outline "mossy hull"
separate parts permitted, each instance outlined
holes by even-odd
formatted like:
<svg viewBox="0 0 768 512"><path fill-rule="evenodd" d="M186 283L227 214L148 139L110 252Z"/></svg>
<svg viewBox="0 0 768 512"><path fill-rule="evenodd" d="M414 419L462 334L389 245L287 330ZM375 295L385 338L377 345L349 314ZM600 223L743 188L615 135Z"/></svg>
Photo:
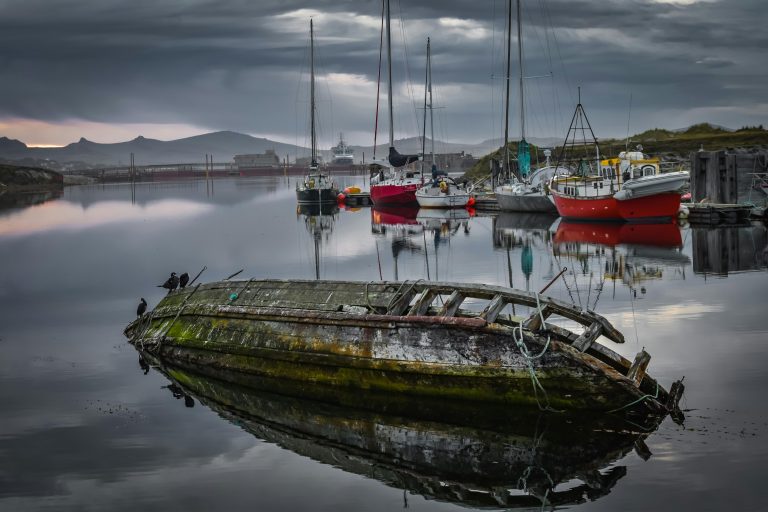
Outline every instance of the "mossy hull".
<svg viewBox="0 0 768 512"><path fill-rule="evenodd" d="M226 314L215 316L192 314L155 320L143 334L143 342L158 342L154 352L164 360L245 373L343 387L442 398L530 405L547 402L556 409L612 410L624 406L642 396L641 392L613 369L566 344L553 341L542 357L533 361L536 377L546 391L546 398L534 389L528 364L508 333L495 332L493 328L477 329L420 324L416 321L373 322L363 317L343 323L316 323L299 321L298 317L261 315L257 321L252 315ZM538 353L543 347L540 339L530 337L527 341L531 353Z"/></svg>

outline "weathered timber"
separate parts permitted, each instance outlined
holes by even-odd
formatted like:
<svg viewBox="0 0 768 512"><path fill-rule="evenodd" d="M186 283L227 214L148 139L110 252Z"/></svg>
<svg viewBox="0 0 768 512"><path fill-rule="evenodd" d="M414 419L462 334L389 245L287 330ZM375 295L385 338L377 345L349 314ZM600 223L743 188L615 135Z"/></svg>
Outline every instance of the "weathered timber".
<svg viewBox="0 0 768 512"><path fill-rule="evenodd" d="M438 314L441 316L445 316L449 317L454 316L457 312L461 304L465 298L459 291L454 290L446 301Z"/></svg>
<svg viewBox="0 0 768 512"><path fill-rule="evenodd" d="M639 386L645 375L646 369L650 362L651 358L650 354L643 350L636 355L636 357L627 375L627 377Z"/></svg>
<svg viewBox="0 0 768 512"><path fill-rule="evenodd" d="M416 300L416 301L409 311L407 316L422 316L429 310L430 306L437 295L429 288L425 288L419 295Z"/></svg>
<svg viewBox="0 0 768 512"><path fill-rule="evenodd" d="M618 342L624 337L600 315L536 294L501 287L437 282L373 282L250 280L244 281L219 281L168 294L150 314L126 327L126 334L134 344L176 364L183 362L256 375L337 386L462 400L535 405L537 401L530 378L530 368L545 388L551 405L555 408L613 410L632 404L630 413L663 414L668 394L646 375L629 378L630 362L596 341L601 333ZM587 326L582 337L540 319L557 315ZM499 314L507 304L521 304L538 308L527 320ZM458 308L467 298L490 301L481 312ZM521 332L529 354L544 352L538 359L529 359L517 346L512 332ZM450 296L443 306L432 305L439 294ZM658 399L648 400L642 396L652 394L659 388Z"/></svg>
<svg viewBox="0 0 768 512"><path fill-rule="evenodd" d="M740 153L721 151L706 152L700 151L691 154L691 188L692 200L697 203L705 199L712 203L765 205L768 195L760 183L755 177L768 174L768 153L764 152L754 153Z"/></svg>
<svg viewBox="0 0 768 512"><path fill-rule="evenodd" d="M585 331L573 344L575 348L583 352L587 350L602 333L602 326L600 322L595 322L588 327Z"/></svg>
<svg viewBox="0 0 768 512"><path fill-rule="evenodd" d="M483 319L490 323L494 322L500 313L506 305L506 302L502 294L496 294L492 299L490 303L481 315Z"/></svg>

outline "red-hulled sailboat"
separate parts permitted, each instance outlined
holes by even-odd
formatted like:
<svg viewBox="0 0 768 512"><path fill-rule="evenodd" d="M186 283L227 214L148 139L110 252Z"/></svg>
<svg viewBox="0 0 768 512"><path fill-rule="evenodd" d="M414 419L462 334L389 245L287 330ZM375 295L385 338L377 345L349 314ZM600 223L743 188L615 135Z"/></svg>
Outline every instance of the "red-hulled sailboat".
<svg viewBox="0 0 768 512"><path fill-rule="evenodd" d="M652 222L671 219L676 216L680 205L680 191L690 177L687 172L658 173L658 166L649 166L633 169L601 160L599 147L580 101L573 116L569 131L559 156L557 167L568 167L573 173L569 176L557 176L549 183L552 199L560 215L567 219L573 219L642 222Z"/></svg>
<svg viewBox="0 0 768 512"><path fill-rule="evenodd" d="M370 196L374 205L401 205L417 203L415 191L424 184L422 174L418 171L402 168L408 164L418 161L420 155L405 155L398 153L394 146L394 137L392 83L390 14L389 0L385 0L386 35L388 82L389 142L388 166L379 166L380 170L378 177L371 179Z"/></svg>

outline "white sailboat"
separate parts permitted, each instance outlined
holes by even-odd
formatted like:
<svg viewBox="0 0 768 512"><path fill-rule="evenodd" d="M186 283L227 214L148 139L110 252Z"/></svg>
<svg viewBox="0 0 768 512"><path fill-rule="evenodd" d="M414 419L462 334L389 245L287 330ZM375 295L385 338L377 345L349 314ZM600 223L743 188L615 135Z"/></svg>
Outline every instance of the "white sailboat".
<svg viewBox="0 0 768 512"><path fill-rule="evenodd" d="M548 165L531 172L529 143L525 140L525 114L523 60L522 17L521 0L516 0L517 6L517 28L519 71L519 100L521 139L518 144L518 177L509 172L508 176L509 182L496 187L495 192L499 206L502 211L547 212L556 213L556 209L549 193L548 185L553 176L569 174L567 169ZM511 39L511 22L512 0L509 0L508 10L506 96L504 155L506 169L510 170L507 146L508 142L510 63Z"/></svg>
<svg viewBox="0 0 768 512"><path fill-rule="evenodd" d="M434 148L434 131L431 64L431 48L430 39L427 38L427 56L424 121L422 142L426 141L426 113L428 108L430 116L432 179L416 191L416 198L421 208L460 208L466 206L470 198L470 192L459 185L445 173L439 172L436 166ZM424 153L424 144L422 144L422 153Z"/></svg>

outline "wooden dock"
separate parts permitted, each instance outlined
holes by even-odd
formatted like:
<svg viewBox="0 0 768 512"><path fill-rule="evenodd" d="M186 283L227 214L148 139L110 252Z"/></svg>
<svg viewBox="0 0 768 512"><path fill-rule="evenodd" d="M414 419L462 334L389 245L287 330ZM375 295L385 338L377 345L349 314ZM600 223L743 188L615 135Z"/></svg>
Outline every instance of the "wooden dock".
<svg viewBox="0 0 768 512"><path fill-rule="evenodd" d="M356 193L345 194L345 204L351 207L370 206L374 205L373 204L370 197L370 192L362 192Z"/></svg>
<svg viewBox="0 0 768 512"><path fill-rule="evenodd" d="M500 211L500 208L498 202L495 197L495 194L489 194L487 195L481 195L475 196L475 202L474 206L475 210L492 212Z"/></svg>
<svg viewBox="0 0 768 512"><path fill-rule="evenodd" d="M742 224L748 221L750 217L752 209L751 205L731 204L703 203L691 203L682 205L689 209L688 221L692 224Z"/></svg>

